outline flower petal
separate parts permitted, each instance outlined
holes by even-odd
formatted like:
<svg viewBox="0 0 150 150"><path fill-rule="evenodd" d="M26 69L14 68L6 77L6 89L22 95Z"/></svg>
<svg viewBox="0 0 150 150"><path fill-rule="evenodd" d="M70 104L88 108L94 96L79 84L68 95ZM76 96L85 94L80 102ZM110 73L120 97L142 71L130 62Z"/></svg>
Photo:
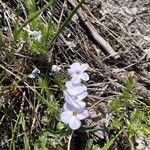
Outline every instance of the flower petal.
<svg viewBox="0 0 150 150"><path fill-rule="evenodd" d="M86 91L85 91L82 93L76 96L73 96L69 95L69 94L65 89L64 93L64 97L66 101L81 101L88 96L88 92Z"/></svg>
<svg viewBox="0 0 150 150"><path fill-rule="evenodd" d="M74 86L71 81L67 81L66 83L66 87L69 88L73 88Z"/></svg>
<svg viewBox="0 0 150 150"><path fill-rule="evenodd" d="M83 81L88 81L89 79L89 75L86 73L82 73L80 76Z"/></svg>
<svg viewBox="0 0 150 150"><path fill-rule="evenodd" d="M80 108L82 107L78 108L74 107L74 106L69 104L69 103L66 102L63 107L65 111L69 111L78 113L78 114L84 111L86 109L84 108ZM85 104L86 106L86 103Z"/></svg>
<svg viewBox="0 0 150 150"><path fill-rule="evenodd" d="M75 101L69 104L71 104L71 105L77 109L79 110L77 111L82 110L86 107L86 103L83 101Z"/></svg>
<svg viewBox="0 0 150 150"><path fill-rule="evenodd" d="M70 111L64 111L63 113L62 111L60 118L63 123L68 124L73 115L74 114Z"/></svg>
<svg viewBox="0 0 150 150"><path fill-rule="evenodd" d="M88 96L88 92L86 91L81 94L77 96L77 101L81 101Z"/></svg>
<svg viewBox="0 0 150 150"><path fill-rule="evenodd" d="M42 31L32 31L32 34L29 34L35 38L33 39L40 41L42 37L41 32Z"/></svg>
<svg viewBox="0 0 150 150"><path fill-rule="evenodd" d="M37 37L41 35L41 32L39 31L32 31L32 36Z"/></svg>
<svg viewBox="0 0 150 150"><path fill-rule="evenodd" d="M86 62L85 64L81 64L80 69L79 70L83 72L89 68L89 66Z"/></svg>
<svg viewBox="0 0 150 150"><path fill-rule="evenodd" d="M75 110L75 108L71 105L67 103L66 104L65 102L63 107L65 111L69 111L74 112Z"/></svg>
<svg viewBox="0 0 150 150"><path fill-rule="evenodd" d="M80 86L76 86L73 88L67 88L66 91L67 91L69 95L74 96L76 96L84 92L85 91L87 91L87 87L83 85L82 86L78 85Z"/></svg>
<svg viewBox="0 0 150 150"><path fill-rule="evenodd" d="M69 123L69 127L73 130L75 130L79 128L80 128L81 124L81 121L79 119L78 120L76 116L73 116L70 121Z"/></svg>
<svg viewBox="0 0 150 150"><path fill-rule="evenodd" d="M80 63L78 62L73 63L71 66L70 64L70 69L68 69L68 72L71 76L71 74L75 73L80 66Z"/></svg>
<svg viewBox="0 0 150 150"><path fill-rule="evenodd" d="M64 100L69 104L72 105L74 108L79 109L84 109L86 105L87 104L83 101L77 101L73 100L70 96L70 98Z"/></svg>
<svg viewBox="0 0 150 150"><path fill-rule="evenodd" d="M76 85L76 84L80 84L81 82L81 78L79 73L79 75L75 74L74 73L72 80L71 78L72 83Z"/></svg>
<svg viewBox="0 0 150 150"><path fill-rule="evenodd" d="M76 117L80 120L82 120L88 117L89 115L89 114L88 110L85 110L80 113L78 113Z"/></svg>

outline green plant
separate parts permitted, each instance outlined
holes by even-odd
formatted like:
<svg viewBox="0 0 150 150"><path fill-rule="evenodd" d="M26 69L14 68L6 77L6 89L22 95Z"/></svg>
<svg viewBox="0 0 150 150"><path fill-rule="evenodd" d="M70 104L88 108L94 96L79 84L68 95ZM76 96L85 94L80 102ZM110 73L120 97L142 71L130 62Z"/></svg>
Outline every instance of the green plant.
<svg viewBox="0 0 150 150"><path fill-rule="evenodd" d="M35 0L31 0L27 1L20 1L27 10L27 19L21 26L19 22L16 22L15 28L13 32L14 38L14 43L15 45L21 43L22 41L26 41L29 47L29 52L33 53L31 54L36 54L44 56L46 56L47 50L46 50L48 43L49 39L52 38L55 33L55 25L53 21L51 20L47 21L43 21L42 18L42 13L47 9L52 6L54 6L53 3L54 3L52 0L47 4L41 8L42 9L36 7L36 5ZM37 31L41 33L41 38L40 40L36 40L30 36L29 32L27 31Z"/></svg>
<svg viewBox="0 0 150 150"><path fill-rule="evenodd" d="M135 89L135 80L133 76L129 76L126 82L125 87L122 93L122 96L117 99L113 100L110 104L110 112L112 113L112 117L110 127L110 129L115 130L123 130L123 132L127 133L128 140L129 140L132 146L131 141L137 137L143 136L143 135L147 136L150 135L150 107L143 103L138 100Z"/></svg>
<svg viewBox="0 0 150 150"><path fill-rule="evenodd" d="M34 146L34 150L41 150L56 149L63 150L63 147L65 147L65 145L62 145L62 144L61 140L69 138L68 137L70 132L66 126L63 126L65 125L59 122L56 127L55 132L54 130L50 130L46 131L40 135L37 141Z"/></svg>

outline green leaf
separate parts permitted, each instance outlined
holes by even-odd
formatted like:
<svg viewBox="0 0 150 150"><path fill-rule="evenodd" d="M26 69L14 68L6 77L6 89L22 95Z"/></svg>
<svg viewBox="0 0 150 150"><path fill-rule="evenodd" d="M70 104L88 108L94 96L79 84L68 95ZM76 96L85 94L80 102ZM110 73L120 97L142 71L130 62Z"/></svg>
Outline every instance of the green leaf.
<svg viewBox="0 0 150 150"><path fill-rule="evenodd" d="M85 150L92 150L93 143L93 139L89 139L86 144L85 146Z"/></svg>
<svg viewBox="0 0 150 150"><path fill-rule="evenodd" d="M40 42L36 40L32 40L32 42L30 42L30 49L33 54L37 54L41 56L42 58L42 56L46 56L46 52L47 52L44 47L44 45Z"/></svg>
<svg viewBox="0 0 150 150"><path fill-rule="evenodd" d="M109 150L109 149L111 146L115 141L122 131L122 129L116 136L106 143L104 147L103 146L102 150Z"/></svg>
<svg viewBox="0 0 150 150"><path fill-rule="evenodd" d="M23 25L17 30L14 32L14 40L17 40L20 33L23 29L25 27L27 27L25 26L31 22L36 18L44 11L52 4L50 3L48 3L48 4L44 6L39 10L35 12L35 13L31 15L29 19L27 19Z"/></svg>
<svg viewBox="0 0 150 150"><path fill-rule="evenodd" d="M116 118L112 121L111 126L112 129L119 130L121 129L122 122L122 118L118 117L120 118Z"/></svg>
<svg viewBox="0 0 150 150"><path fill-rule="evenodd" d="M63 23L59 30L58 31L50 42L47 48L47 50L51 48L53 44L59 35L64 29L68 24L73 16L82 5L83 4L85 0L81 0L71 13L69 15Z"/></svg>
<svg viewBox="0 0 150 150"><path fill-rule="evenodd" d="M49 86L47 79L43 79L41 78L39 79L38 80L38 84L41 89L41 94L46 93L50 93L51 92Z"/></svg>
<svg viewBox="0 0 150 150"><path fill-rule="evenodd" d="M92 150L101 150L100 146L97 144L95 146L94 144Z"/></svg>
<svg viewBox="0 0 150 150"><path fill-rule="evenodd" d="M60 131L66 128L66 127L63 123L59 122L56 127L58 131Z"/></svg>
<svg viewBox="0 0 150 150"><path fill-rule="evenodd" d="M29 0L25 1L25 4L30 14L37 12L36 11L36 7L35 0Z"/></svg>
<svg viewBox="0 0 150 150"><path fill-rule="evenodd" d="M54 81L57 86L58 84L58 86L63 92L65 89L65 78L67 78L63 75L59 74L54 74Z"/></svg>

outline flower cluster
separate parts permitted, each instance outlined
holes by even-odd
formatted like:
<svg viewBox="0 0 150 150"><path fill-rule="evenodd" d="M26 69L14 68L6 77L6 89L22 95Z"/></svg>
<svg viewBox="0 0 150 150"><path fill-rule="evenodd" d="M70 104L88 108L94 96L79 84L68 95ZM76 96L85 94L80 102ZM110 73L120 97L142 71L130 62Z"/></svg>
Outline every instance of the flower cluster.
<svg viewBox="0 0 150 150"><path fill-rule="evenodd" d="M83 101L88 95L87 88L86 86L82 84L82 80L84 81L88 81L89 79L89 75L86 73L84 72L88 69L89 65L87 64L81 64L78 62L76 62L72 64L68 70L68 74L71 76L71 80L66 82L66 89L64 92L65 103L64 106L64 110L61 114L61 121L66 124L69 124L69 127L74 130L78 129L81 125L81 121L89 116L89 112L85 109L86 105L87 104Z"/></svg>

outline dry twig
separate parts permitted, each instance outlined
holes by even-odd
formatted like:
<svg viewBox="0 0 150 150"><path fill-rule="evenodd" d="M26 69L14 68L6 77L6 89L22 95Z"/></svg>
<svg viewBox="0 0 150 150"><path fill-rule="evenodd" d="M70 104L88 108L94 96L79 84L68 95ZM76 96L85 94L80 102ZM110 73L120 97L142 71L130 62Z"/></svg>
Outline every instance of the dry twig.
<svg viewBox="0 0 150 150"><path fill-rule="evenodd" d="M106 40L103 40L105 39L101 36L100 36L96 29L94 27L88 20L86 13L80 8L77 12L81 19L85 25L89 30L94 39L98 42L99 45L103 47L106 52L111 55L114 59L118 59L120 57L119 54L118 55ZM77 5L77 4L75 0L69 0L69 1L75 8Z"/></svg>

